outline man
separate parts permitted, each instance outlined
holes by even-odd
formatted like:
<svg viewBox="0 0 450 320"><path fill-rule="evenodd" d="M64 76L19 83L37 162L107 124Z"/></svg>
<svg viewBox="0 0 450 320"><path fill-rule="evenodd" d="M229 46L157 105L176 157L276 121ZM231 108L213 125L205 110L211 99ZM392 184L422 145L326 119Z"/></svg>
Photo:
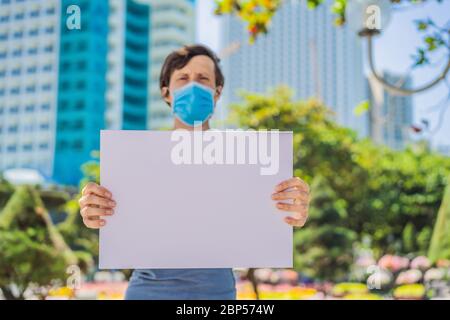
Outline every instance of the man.
<svg viewBox="0 0 450 320"><path fill-rule="evenodd" d="M218 57L209 49L200 45L184 47L168 55L161 70L160 81L161 95L172 110L174 117L174 129L182 129L193 130L195 125L201 126L202 130L210 129L209 122L222 91L224 84L224 77L220 68ZM150 270L134 270L126 294L126 299L236 299L235 280L231 269L152 269ZM290 225L301 228L305 223L308 215L309 193L308 185L299 178L293 178L282 182L275 187L272 197L278 209L287 211L293 214L283 219ZM89 228L99 228L105 225L106 221L101 217L114 214L115 203L112 194L105 188L94 183L89 183L82 191L82 196L79 201L84 224ZM284 200L292 200L292 204L285 203Z"/></svg>

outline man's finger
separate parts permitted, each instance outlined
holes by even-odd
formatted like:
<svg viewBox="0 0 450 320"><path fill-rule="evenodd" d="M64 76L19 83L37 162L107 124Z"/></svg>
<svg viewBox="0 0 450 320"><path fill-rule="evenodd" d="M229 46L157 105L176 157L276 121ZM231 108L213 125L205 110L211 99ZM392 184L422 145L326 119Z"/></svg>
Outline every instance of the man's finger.
<svg viewBox="0 0 450 320"><path fill-rule="evenodd" d="M85 225L89 228L95 229L99 229L99 228L104 226L105 224L106 226L106 221L102 219L97 219L95 220L87 218L83 218L83 221Z"/></svg>
<svg viewBox="0 0 450 320"><path fill-rule="evenodd" d="M103 197L110 198L112 197L112 194L105 188L95 183L91 182L90 182L86 184L86 185L82 190L82 195L84 195L95 194Z"/></svg>
<svg viewBox="0 0 450 320"><path fill-rule="evenodd" d="M272 194L272 199L275 200L282 200L297 199L303 201L308 201L309 199L309 195L302 191L298 190L291 190L293 191L288 191L280 192Z"/></svg>
<svg viewBox="0 0 450 320"><path fill-rule="evenodd" d="M277 208L284 211L293 212L300 212L305 210L305 205L303 204L291 204L280 202L279 201L276 205Z"/></svg>
<svg viewBox="0 0 450 320"><path fill-rule="evenodd" d="M109 209L113 208L116 204L114 200L109 199L105 198L92 194L89 194L82 196L79 201L79 202L82 207L92 205L97 205Z"/></svg>
<svg viewBox="0 0 450 320"><path fill-rule="evenodd" d="M275 192L280 192L290 188L297 188L301 191L303 191L309 194L309 186L304 181L297 177L296 177L289 179L282 182L275 187Z"/></svg>
<svg viewBox="0 0 450 320"><path fill-rule="evenodd" d="M303 227L305 225L306 221L306 219L297 219L290 217L285 217L284 220L287 223L292 226L297 227Z"/></svg>
<svg viewBox="0 0 450 320"><path fill-rule="evenodd" d="M105 216L109 216L113 214L115 212L111 209L108 209L96 207L86 206L80 210L81 215L84 217L88 218L92 217Z"/></svg>

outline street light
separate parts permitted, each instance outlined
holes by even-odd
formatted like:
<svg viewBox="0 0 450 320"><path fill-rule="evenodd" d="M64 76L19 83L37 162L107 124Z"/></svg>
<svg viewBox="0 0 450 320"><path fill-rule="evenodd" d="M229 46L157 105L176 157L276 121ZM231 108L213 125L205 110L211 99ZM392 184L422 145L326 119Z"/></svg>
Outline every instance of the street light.
<svg viewBox="0 0 450 320"><path fill-rule="evenodd" d="M387 26L389 22L391 14L391 1L387 0L351 0L347 2L346 12L346 16L350 27L356 31L359 36L367 38L368 45L367 50L370 70L376 80L389 92L394 95L406 96L425 91L433 87L445 79L450 69L450 54L449 54L447 63L442 72L433 80L426 84L414 89L403 88L389 83L377 72L374 63L373 50L373 37L380 34Z"/></svg>

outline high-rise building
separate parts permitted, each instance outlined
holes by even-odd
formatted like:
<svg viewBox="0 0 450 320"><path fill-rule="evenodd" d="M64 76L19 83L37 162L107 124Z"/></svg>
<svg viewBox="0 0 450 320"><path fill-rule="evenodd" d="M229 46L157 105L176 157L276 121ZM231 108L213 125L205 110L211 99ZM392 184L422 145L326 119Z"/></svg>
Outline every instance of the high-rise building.
<svg viewBox="0 0 450 320"><path fill-rule="evenodd" d="M241 100L237 93L239 89L255 92L264 93L269 89L281 84L287 85L293 89L297 99L318 98L335 111L338 122L357 131L362 136L368 136L368 115L356 116L353 109L361 102L367 99L366 93L361 42L356 33L348 27L335 27L333 15L328 11L332 0L327 0L315 10L308 9L305 1L286 1L275 14L267 35L261 35L252 46L248 41L248 32L243 22L232 16L222 17L222 52L232 47L238 48L222 58L226 80L221 106L221 110L231 103ZM226 112L221 115L226 118Z"/></svg>
<svg viewBox="0 0 450 320"><path fill-rule="evenodd" d="M436 146L435 150L445 156L450 157L450 145L448 144L440 144Z"/></svg>
<svg viewBox="0 0 450 320"><path fill-rule="evenodd" d="M51 0L47 1L25 0L0 0L0 171L12 168L30 168L40 170L49 180L64 184L77 184L82 176L81 165L92 158L92 151L99 150L99 134L101 129L145 129L149 127L153 100L157 116L159 107L169 118L168 109L160 97L158 82L159 70L167 53L185 44L194 42L194 1L190 0ZM67 8L73 5L79 6L81 22L80 29L67 27L67 20L73 12L67 12ZM155 124L163 124L165 120L156 116Z"/></svg>
<svg viewBox="0 0 450 320"><path fill-rule="evenodd" d="M155 129L169 127L172 125L172 118L170 114L170 109L161 97L159 85L159 77L161 68L165 58L172 51L185 45L194 43L195 39L195 0L151 0L151 30L150 39L151 47L150 86L148 124L151 129Z"/></svg>
<svg viewBox="0 0 450 320"><path fill-rule="evenodd" d="M370 99L370 136L374 142L386 145L395 149L403 149L410 140L410 130L413 120L413 102L411 96L396 96L391 94L375 79L373 75L370 75L367 82ZM409 88L413 85L411 77L401 77L385 71L382 75L387 82L395 84L405 88Z"/></svg>
<svg viewBox="0 0 450 320"><path fill-rule="evenodd" d="M60 49L58 101L55 158L53 177L55 181L67 184L77 184L81 176L81 165L91 158L91 151L99 149L99 131L105 127L104 123L107 61L108 8L108 0L102 0L93 1L83 0L75 1L71 0L62 0L62 9ZM81 29L69 29L66 25L66 8L73 4L79 5L81 15Z"/></svg>
<svg viewBox="0 0 450 320"><path fill-rule="evenodd" d="M58 85L58 69L60 10L60 1L56 0L41 1L29 0L14 1L10 0L0 0L0 171L16 167L36 169L41 172L47 178L51 176L53 168L53 155L56 125L56 114L57 104L56 89Z"/></svg>
<svg viewBox="0 0 450 320"><path fill-rule="evenodd" d="M81 177L80 166L90 159L92 150L99 150L99 134L101 129L147 129L149 55L150 13L149 1L141 0L98 0L94 1L84 0L63 0L63 11L70 3L80 6L82 21L80 30L70 30L66 27L64 18L61 22L61 50L60 59L58 125L56 139L54 179L58 182L73 184L77 183Z"/></svg>
<svg viewBox="0 0 450 320"><path fill-rule="evenodd" d="M107 79L108 83L107 100L106 127L112 129L133 129L138 130L147 128L148 101L149 93L148 83L150 59L150 14L151 10L148 0L109 0L110 4L108 49L108 70Z"/></svg>

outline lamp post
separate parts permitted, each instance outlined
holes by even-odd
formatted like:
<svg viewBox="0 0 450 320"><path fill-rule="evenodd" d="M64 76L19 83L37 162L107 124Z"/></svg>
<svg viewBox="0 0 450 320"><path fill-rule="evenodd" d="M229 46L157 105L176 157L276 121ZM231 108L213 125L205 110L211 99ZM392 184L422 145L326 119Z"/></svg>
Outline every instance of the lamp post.
<svg viewBox="0 0 450 320"><path fill-rule="evenodd" d="M391 94L403 96L411 95L425 91L435 86L445 79L450 69L450 51L446 65L441 73L433 80L419 87L412 89L403 87L389 83L376 70L373 51L373 38L381 33L385 29L389 22L391 13L391 1L387 0L351 0L347 2L346 14L350 27L356 31L359 36L367 39L367 45L368 59L370 70L374 78Z"/></svg>

